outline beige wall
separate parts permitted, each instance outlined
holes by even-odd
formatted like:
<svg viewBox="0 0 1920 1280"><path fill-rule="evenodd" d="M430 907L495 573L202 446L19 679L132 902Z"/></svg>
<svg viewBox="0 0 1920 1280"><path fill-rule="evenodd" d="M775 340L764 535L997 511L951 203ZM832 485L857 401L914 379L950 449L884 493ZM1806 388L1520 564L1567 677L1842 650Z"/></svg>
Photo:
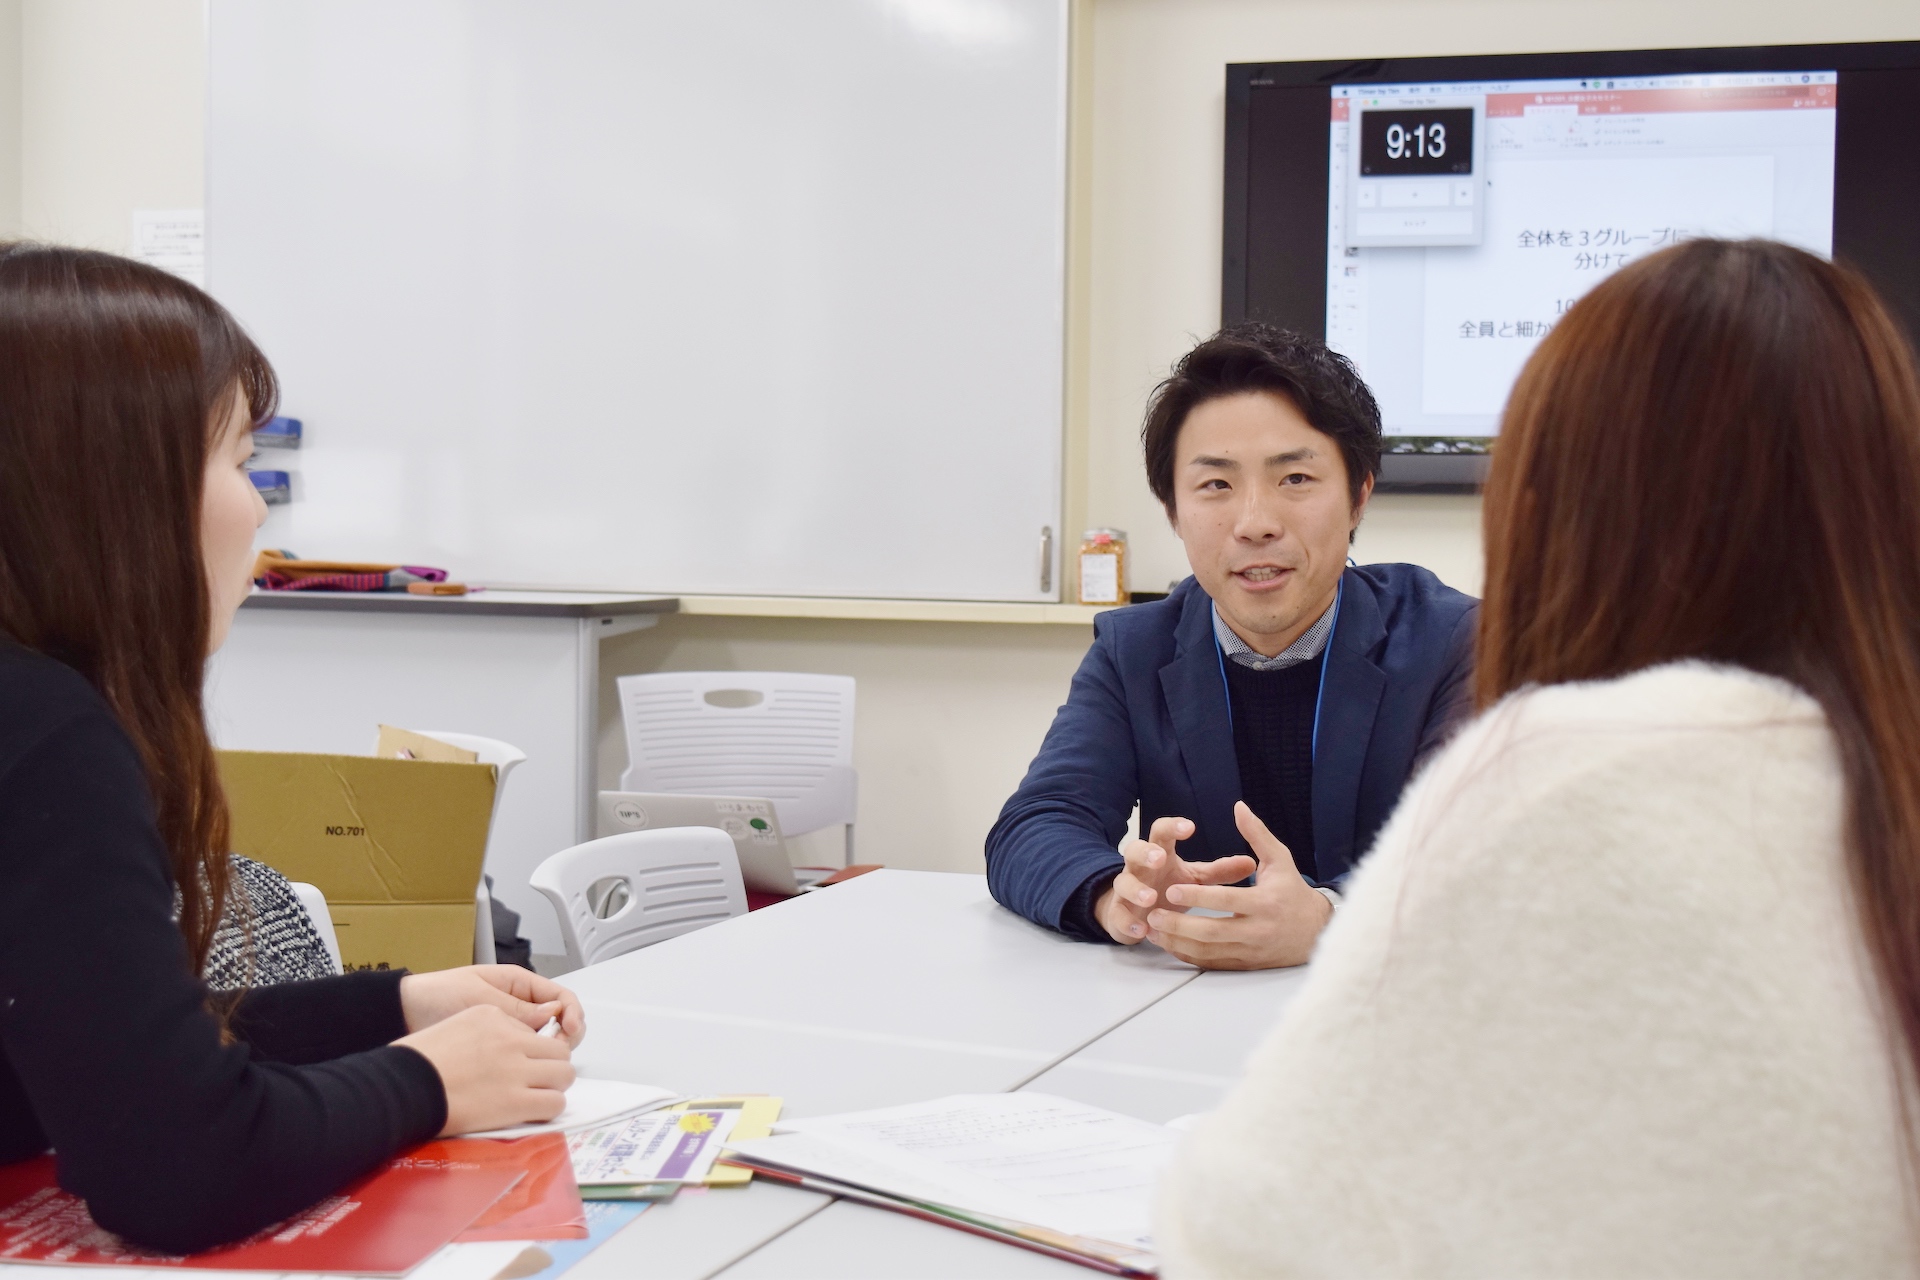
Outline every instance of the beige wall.
<svg viewBox="0 0 1920 1280"><path fill-rule="evenodd" d="M15 0L19 34L19 224L27 235L123 252L129 250L133 209L199 207L203 200L204 55L203 0Z"/></svg>
<svg viewBox="0 0 1920 1280"><path fill-rule="evenodd" d="M603 662L610 672L669 670L792 670L851 675L858 681L855 760L860 794L856 856L901 868L983 871L981 843L1005 798L1018 783L1092 635L1090 626L846 621L673 616L653 629L603 642ZM602 686L601 782L615 787L627 757L611 673ZM811 841L800 851L817 864L838 864L837 834Z"/></svg>
<svg viewBox="0 0 1920 1280"><path fill-rule="evenodd" d="M21 155L22 134L21 123L22 92L21 77L21 0L0 0L0 238L20 235L21 210L20 189L22 172Z"/></svg>
<svg viewBox="0 0 1920 1280"><path fill-rule="evenodd" d="M1116 524L1134 538L1134 586L1152 590L1185 573L1184 558L1143 486L1135 435L1144 395L1185 347L1218 324L1223 64L1234 61L1618 47L1920 38L1920 4L1912 0L1399 0L1075 0L1068 362L1066 517L1070 528ZM980 841L1006 793L1018 780L1091 634L1084 626L844 622L686 617L608 644L602 755L609 784L625 764L610 676L620 672L668 668L795 669L853 674L860 682L861 855L905 867L978 870ZM0 229L124 251L133 209L199 206L203 185L204 0L0 0ZM1461 497L1389 496L1377 500L1356 548L1361 560L1416 560L1467 591L1480 585L1477 501Z"/></svg>

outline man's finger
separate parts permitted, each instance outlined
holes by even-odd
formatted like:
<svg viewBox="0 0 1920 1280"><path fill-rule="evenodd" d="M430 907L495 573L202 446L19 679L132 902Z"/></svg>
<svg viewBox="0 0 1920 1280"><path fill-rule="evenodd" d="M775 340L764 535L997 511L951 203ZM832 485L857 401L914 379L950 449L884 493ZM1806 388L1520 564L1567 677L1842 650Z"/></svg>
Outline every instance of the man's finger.
<svg viewBox="0 0 1920 1280"><path fill-rule="evenodd" d="M1139 912L1152 907L1158 899L1158 892L1154 887L1137 877L1129 866L1121 871L1114 881L1112 887L1116 901Z"/></svg>
<svg viewBox="0 0 1920 1280"><path fill-rule="evenodd" d="M1288 848L1276 837L1244 801L1236 802L1234 813L1237 827L1259 860L1258 874L1263 876L1279 869L1298 876L1297 867Z"/></svg>
<svg viewBox="0 0 1920 1280"><path fill-rule="evenodd" d="M1148 939L1174 958L1201 968L1219 968L1236 967L1231 958L1238 953L1237 945L1205 942L1163 933L1152 933Z"/></svg>
<svg viewBox="0 0 1920 1280"><path fill-rule="evenodd" d="M1121 853L1127 871L1143 879L1156 875L1172 861L1173 855L1160 846L1146 841L1132 840L1122 846Z"/></svg>
<svg viewBox="0 0 1920 1280"><path fill-rule="evenodd" d="M1194 823L1183 817L1161 817L1154 822L1148 837L1148 842L1165 850L1169 856L1176 856L1175 846L1180 841L1190 838L1194 831Z"/></svg>
<svg viewBox="0 0 1920 1280"><path fill-rule="evenodd" d="M1192 915L1173 911L1157 910L1148 916L1147 923L1153 933L1202 943L1217 943L1230 941L1243 932L1245 927L1239 919Z"/></svg>
<svg viewBox="0 0 1920 1280"><path fill-rule="evenodd" d="M1257 888L1220 885L1182 884L1170 887L1166 892L1167 900L1178 909L1200 908L1237 914L1249 913L1253 909L1258 892Z"/></svg>
<svg viewBox="0 0 1920 1280"><path fill-rule="evenodd" d="M1254 859L1246 855L1234 855L1209 862L1186 863L1188 881L1203 884L1232 884L1250 877L1258 870Z"/></svg>

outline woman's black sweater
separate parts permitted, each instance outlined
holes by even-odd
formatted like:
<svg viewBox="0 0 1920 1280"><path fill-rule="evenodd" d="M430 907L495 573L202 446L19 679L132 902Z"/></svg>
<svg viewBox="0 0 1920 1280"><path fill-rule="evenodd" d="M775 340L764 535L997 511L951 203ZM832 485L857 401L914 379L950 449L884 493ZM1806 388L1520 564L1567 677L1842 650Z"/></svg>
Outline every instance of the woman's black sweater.
<svg viewBox="0 0 1920 1280"><path fill-rule="evenodd" d="M61 1186L86 1200L96 1222L141 1245L183 1253L238 1239L304 1208L408 1146L433 1137L445 1122L444 1087L424 1056L388 1043L405 1034L396 972L360 974L258 989L243 997L230 1022L239 1043L224 1044L173 917L169 864L136 750L97 692L69 666L0 639L0 1163L55 1150Z"/></svg>

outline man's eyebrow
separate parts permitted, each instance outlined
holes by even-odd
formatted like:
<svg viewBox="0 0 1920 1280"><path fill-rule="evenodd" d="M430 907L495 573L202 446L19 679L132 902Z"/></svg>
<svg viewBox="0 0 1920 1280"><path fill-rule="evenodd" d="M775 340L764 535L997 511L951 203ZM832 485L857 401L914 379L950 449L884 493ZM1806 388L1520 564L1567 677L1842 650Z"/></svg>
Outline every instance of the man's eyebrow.
<svg viewBox="0 0 1920 1280"><path fill-rule="evenodd" d="M1271 456L1265 460L1265 465L1269 467L1290 465L1296 463L1313 459L1318 456L1312 447L1302 447Z"/></svg>
<svg viewBox="0 0 1920 1280"><path fill-rule="evenodd" d="M1185 465L1192 466L1227 469L1238 469L1239 463L1226 458L1209 455L1198 455L1187 460Z"/></svg>

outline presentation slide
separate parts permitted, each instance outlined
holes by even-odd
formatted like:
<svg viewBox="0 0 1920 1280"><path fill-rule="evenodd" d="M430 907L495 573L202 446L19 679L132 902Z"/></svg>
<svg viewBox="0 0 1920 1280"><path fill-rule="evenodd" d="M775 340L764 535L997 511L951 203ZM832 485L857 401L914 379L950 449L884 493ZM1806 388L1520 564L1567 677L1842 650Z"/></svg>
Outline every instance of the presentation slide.
<svg viewBox="0 0 1920 1280"><path fill-rule="evenodd" d="M1379 397L1388 436L1441 440L1491 437L1515 377L1534 348L1584 292L1638 257L1695 236L1770 237L1828 256L1832 253L1837 72L1811 70L1613 79L1334 87L1332 101L1328 227L1327 341L1354 360Z"/></svg>

